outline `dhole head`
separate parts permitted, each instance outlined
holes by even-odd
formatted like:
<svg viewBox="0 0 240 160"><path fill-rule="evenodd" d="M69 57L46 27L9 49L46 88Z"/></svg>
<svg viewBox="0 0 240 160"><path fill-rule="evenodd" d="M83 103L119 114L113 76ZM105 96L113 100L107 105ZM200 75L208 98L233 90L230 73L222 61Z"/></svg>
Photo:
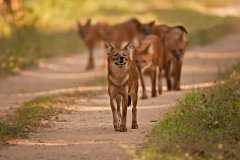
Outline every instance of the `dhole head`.
<svg viewBox="0 0 240 160"><path fill-rule="evenodd" d="M165 42L166 48L171 54L175 60L179 61L183 58L184 54L185 51L188 43L187 38L186 36L187 32L185 28L181 26L178 26L174 27L166 33L165 38Z"/></svg>
<svg viewBox="0 0 240 160"><path fill-rule="evenodd" d="M84 25L79 21L77 23L77 29L79 34L82 39L85 39L86 35L88 31L88 29L91 25L91 19L88 19Z"/></svg>
<svg viewBox="0 0 240 160"><path fill-rule="evenodd" d="M108 42L105 42L105 46L108 58L108 61L109 65L114 66L120 68L127 68L129 64L131 57L132 52L134 47L131 43L127 43L122 46L117 47L113 44Z"/></svg>
<svg viewBox="0 0 240 160"><path fill-rule="evenodd" d="M155 25L155 21L151 21L151 22L141 24L140 28L140 32L146 35L152 34L154 25Z"/></svg>
<svg viewBox="0 0 240 160"><path fill-rule="evenodd" d="M151 60L152 60L151 57L149 50L151 45L149 44L145 45L141 45L135 49L135 53L133 57L134 60L137 66L140 66L138 67L143 68L150 64Z"/></svg>

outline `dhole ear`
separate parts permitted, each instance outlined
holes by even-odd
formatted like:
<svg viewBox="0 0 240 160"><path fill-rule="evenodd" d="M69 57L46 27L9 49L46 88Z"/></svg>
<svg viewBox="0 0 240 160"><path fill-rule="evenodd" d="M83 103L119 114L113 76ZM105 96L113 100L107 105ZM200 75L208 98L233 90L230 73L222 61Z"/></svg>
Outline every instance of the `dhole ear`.
<svg viewBox="0 0 240 160"><path fill-rule="evenodd" d="M125 43L122 47L122 49L126 50L131 60L133 60L133 55L135 50L135 46L130 42Z"/></svg>
<svg viewBox="0 0 240 160"><path fill-rule="evenodd" d="M134 45L130 42L126 42L128 43L124 43L121 48L129 51L133 49L134 49Z"/></svg>
<svg viewBox="0 0 240 160"><path fill-rule="evenodd" d="M140 46L141 44L140 40L138 38L134 38L133 43L134 47L136 48Z"/></svg>
<svg viewBox="0 0 240 160"><path fill-rule="evenodd" d="M114 47L110 42L105 41L104 44L104 46L107 52L107 54L111 53L113 51Z"/></svg>
<svg viewBox="0 0 240 160"><path fill-rule="evenodd" d="M150 22L149 21L148 25L153 26L155 25L155 20Z"/></svg>
<svg viewBox="0 0 240 160"><path fill-rule="evenodd" d="M178 26L174 26L174 28L178 28L187 34L188 34L188 31L187 30L184 26L180 25L176 25Z"/></svg>
<svg viewBox="0 0 240 160"><path fill-rule="evenodd" d="M141 53L147 53L151 45L149 44L145 45L141 48L140 52L141 50Z"/></svg>
<svg viewBox="0 0 240 160"><path fill-rule="evenodd" d="M83 26L80 20L78 20L77 23L77 30L79 31L83 29Z"/></svg>
<svg viewBox="0 0 240 160"><path fill-rule="evenodd" d="M90 26L91 24L91 19L87 19L85 26Z"/></svg>
<svg viewBox="0 0 240 160"><path fill-rule="evenodd" d="M77 22L77 26L79 27L83 26L82 25L79 19Z"/></svg>

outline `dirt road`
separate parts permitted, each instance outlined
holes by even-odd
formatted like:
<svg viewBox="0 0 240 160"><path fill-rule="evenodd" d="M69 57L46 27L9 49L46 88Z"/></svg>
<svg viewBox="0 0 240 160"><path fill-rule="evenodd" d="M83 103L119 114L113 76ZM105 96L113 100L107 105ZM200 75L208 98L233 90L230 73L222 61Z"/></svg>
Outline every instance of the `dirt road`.
<svg viewBox="0 0 240 160"><path fill-rule="evenodd" d="M100 87L84 87L85 82L92 80L101 75L106 73L100 69L90 72L84 72L85 61L86 55L76 55L68 57L54 59L46 62L42 62L40 69L32 71L24 71L18 76L0 80L0 111L3 115L9 108L14 108L20 105L22 102L37 96L51 94L85 90L96 94L91 94L87 96L80 96L72 101L73 103L61 106L67 110L71 110L71 112L59 115L58 120L52 123L50 128L44 128L33 134L27 139L21 139L10 142L13 144L0 148L0 160L93 160L97 159L104 160L123 160L131 158L137 148L141 146L144 142L153 125L171 106L191 88L208 86L217 79L220 73L225 69L240 60L240 32L228 36L218 42L208 46L191 48L186 54L183 71L183 76L182 81L184 90L180 92L165 92L162 96L141 101L140 100L138 108L139 130L134 130L130 129L130 121L128 123L128 132L124 133L114 132L112 126L112 117L109 105L109 100L104 86ZM128 120L131 119L131 112L129 107L128 116ZM98 66L103 63L100 59Z"/></svg>

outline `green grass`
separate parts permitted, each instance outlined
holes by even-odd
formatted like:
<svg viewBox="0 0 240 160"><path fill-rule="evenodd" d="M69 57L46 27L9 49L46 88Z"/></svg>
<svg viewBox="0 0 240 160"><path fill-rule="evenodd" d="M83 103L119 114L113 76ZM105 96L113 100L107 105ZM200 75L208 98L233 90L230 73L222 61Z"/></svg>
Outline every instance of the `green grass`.
<svg viewBox="0 0 240 160"><path fill-rule="evenodd" d="M117 23L132 17L136 17L143 21L149 21L155 19L159 21L159 23L165 23L170 25L183 24L190 32L189 37L191 45L207 44L216 40L231 32L233 27L240 20L237 18L226 17L226 18L206 14L197 11L197 7L222 6L232 3L234 0L225 1L227 0L205 0L201 1L191 0L183 0L179 1L173 0L169 1L165 0L160 2L156 0L145 0L141 1L133 0L122 0L117 3L113 3L109 0L100 0L96 1L88 0L34 0L24 0L25 13L25 17L19 21L8 23L0 14L0 76L11 73L16 73L20 70L30 66L37 65L38 61L43 58L48 58L54 56L65 55L78 52L82 49L83 43L79 38L74 28L76 24L76 20L85 20L88 18L92 18L94 22L103 20L112 23Z"/></svg>
<svg viewBox="0 0 240 160"><path fill-rule="evenodd" d="M10 139L20 137L26 137L29 132L33 131L40 126L41 126L41 121L44 120L48 120L51 116L55 115L56 111L54 110L52 105L56 102L55 101L52 97L41 97L25 103L21 106L11 115L2 120L0 120L0 143L3 143Z"/></svg>
<svg viewBox="0 0 240 160"><path fill-rule="evenodd" d="M98 90L94 91L75 91L75 92L59 94L51 96L45 96L34 99L30 101L26 102L21 106L13 113L9 115L4 117L0 121L0 143L6 143L8 140L21 137L25 138L30 132L34 132L37 128L44 127L42 121L47 120L52 120L51 116L52 117L57 116L57 114L64 113L68 111L63 108L69 105L75 104L77 99L82 98L87 98L87 99L95 97L106 92L105 90Z"/></svg>
<svg viewBox="0 0 240 160"><path fill-rule="evenodd" d="M239 20L238 18L228 17L220 17L218 16L205 14L191 9L177 8L175 9L169 9L157 10L153 12L161 23L164 23L172 25L178 25L180 24L186 27L189 32L189 36L188 34L190 45L204 45L214 41L233 31L234 27L238 25L240 21Z"/></svg>
<svg viewBox="0 0 240 160"><path fill-rule="evenodd" d="M240 159L240 84L240 64L234 66L234 70L226 75L229 77L225 79L225 83L205 90L194 90L176 105L175 111L166 115L164 119L157 124L152 131L149 141L145 146L136 159L143 160L186 160L184 159L209 160L221 159L230 160L236 160Z"/></svg>
<svg viewBox="0 0 240 160"><path fill-rule="evenodd" d="M61 56L75 53L79 52L82 48L82 43L79 38L77 34L73 30L53 32L46 32L47 29L44 31L36 29L34 26L29 26L25 27L17 28L14 32L10 38L4 38L0 39L0 51L1 49L0 58L0 74L11 73L15 73L21 69L23 69L29 66L36 65L38 61L43 58L48 58L54 56Z"/></svg>

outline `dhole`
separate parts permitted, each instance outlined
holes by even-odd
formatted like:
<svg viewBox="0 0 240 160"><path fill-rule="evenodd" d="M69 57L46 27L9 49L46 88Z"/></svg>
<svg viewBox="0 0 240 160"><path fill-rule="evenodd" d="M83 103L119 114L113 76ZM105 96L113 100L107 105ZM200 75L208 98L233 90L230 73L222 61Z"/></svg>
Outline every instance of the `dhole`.
<svg viewBox="0 0 240 160"><path fill-rule="evenodd" d="M117 47L110 43L106 42L105 44L108 60L108 91L110 98L110 104L112 112L113 118L113 124L115 131L127 132L126 124L127 112L127 108L132 102L133 106L132 111L132 129L138 129L137 118L137 112L138 90L138 73L137 68L135 64L131 59L131 55L134 50L130 48L132 48L130 43L125 44L123 47ZM122 104L122 114L120 108ZM115 101L117 105L117 109L115 105Z"/></svg>
<svg viewBox="0 0 240 160"><path fill-rule="evenodd" d="M141 40L140 45L136 50L136 51L133 58L136 63L137 66L139 71L140 80L142 88L142 97L140 98L144 99L147 98L145 83L143 76L144 72L150 76L152 89L151 96L153 97L157 96L157 91L156 87L157 83L157 76L158 78L158 93L162 95L162 74L164 55L163 45L161 40L158 36L154 35L147 35L149 36L145 36L145 38Z"/></svg>
<svg viewBox="0 0 240 160"><path fill-rule="evenodd" d="M165 33L164 38L164 42L165 62L165 78L166 76L168 90L180 90L180 83L182 67L183 60L186 49L188 43L187 36L186 38L187 31L184 27L180 26L175 26Z"/></svg>
<svg viewBox="0 0 240 160"><path fill-rule="evenodd" d="M96 45L102 41L103 41L102 32L104 32L108 26L106 23L98 23L94 25L91 24L91 20L89 18L86 23L83 26L79 21L77 25L78 32L80 36L83 40L85 44L88 49L89 53L89 56L87 64L86 69L87 70L93 69L95 65L93 52Z"/></svg>

